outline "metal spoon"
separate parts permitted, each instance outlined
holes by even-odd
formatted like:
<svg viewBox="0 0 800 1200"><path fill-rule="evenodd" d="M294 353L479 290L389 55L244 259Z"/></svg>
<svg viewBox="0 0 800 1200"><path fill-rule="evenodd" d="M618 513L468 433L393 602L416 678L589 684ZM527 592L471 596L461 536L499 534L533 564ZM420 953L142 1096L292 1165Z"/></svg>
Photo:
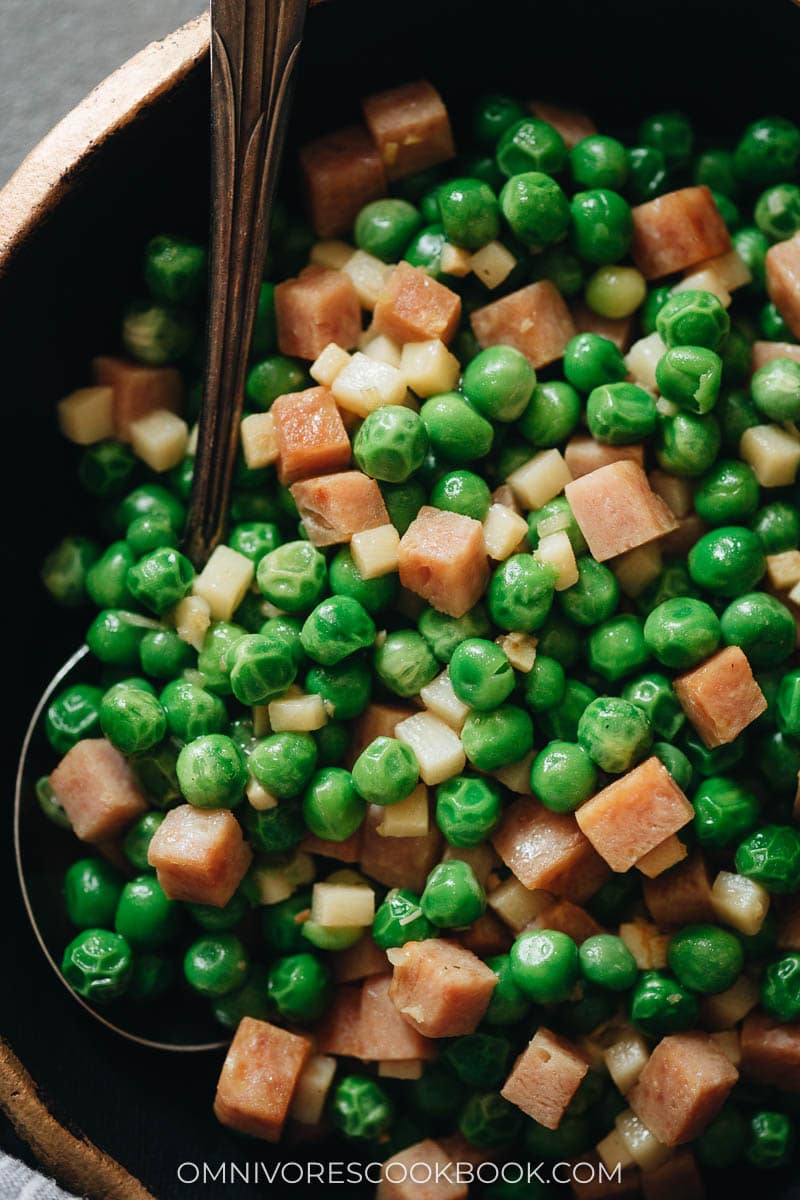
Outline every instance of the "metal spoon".
<svg viewBox="0 0 800 1200"><path fill-rule="evenodd" d="M209 309L203 399L184 547L196 567L201 568L223 535L227 521L249 345L251 340L271 212L288 121L291 95L308 0L211 0L211 212ZM73 993L61 974L57 960L75 931L69 928L57 882L74 854L75 846L41 815L35 795L35 781L53 767L52 753L43 734L42 716L55 692L86 677L88 647L82 646L55 674L36 707L24 739L16 781L14 827L16 861L24 903L37 938L51 966L74 999L107 1028L143 1046L186 1052L216 1049L225 1045L204 1004L182 995L171 1002L161 1001L154 1012L121 1002L107 1016Z"/></svg>

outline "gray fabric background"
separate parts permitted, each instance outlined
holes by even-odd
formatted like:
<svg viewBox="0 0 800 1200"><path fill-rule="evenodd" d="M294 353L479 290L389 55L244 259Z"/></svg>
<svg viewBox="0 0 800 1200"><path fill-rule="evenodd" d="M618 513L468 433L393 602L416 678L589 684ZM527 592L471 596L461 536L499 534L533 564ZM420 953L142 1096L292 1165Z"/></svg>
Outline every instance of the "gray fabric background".
<svg viewBox="0 0 800 1200"><path fill-rule="evenodd" d="M0 0L0 187L4 183L27 152L64 115L105 76L149 41L160 38L204 8L204 0Z"/></svg>

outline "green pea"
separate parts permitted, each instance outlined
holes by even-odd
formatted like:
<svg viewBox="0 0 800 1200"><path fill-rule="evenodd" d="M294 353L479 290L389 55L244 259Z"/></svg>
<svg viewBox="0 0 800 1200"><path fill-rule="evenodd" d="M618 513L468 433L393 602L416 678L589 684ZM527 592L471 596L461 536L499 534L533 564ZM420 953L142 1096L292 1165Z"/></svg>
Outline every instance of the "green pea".
<svg viewBox="0 0 800 1200"><path fill-rule="evenodd" d="M122 332L122 342L128 353L139 362L152 366L160 366L180 361L188 354L195 336L194 324L189 314L174 306L140 301L129 304L123 317Z"/></svg>
<svg viewBox="0 0 800 1200"><path fill-rule="evenodd" d="M102 608L118 608L133 605L133 598L127 584L128 573L136 561L136 556L127 541L118 541L112 543L88 569L85 575L85 591L94 604ZM160 520L165 519L163 513L159 515ZM144 519L151 519L148 514Z"/></svg>
<svg viewBox="0 0 800 1200"><path fill-rule="evenodd" d="M303 921L311 907L311 894L307 892L298 892L285 900L265 907L261 913L261 931L268 950L277 955L282 955L300 952L304 946L302 935Z"/></svg>
<svg viewBox="0 0 800 1200"><path fill-rule="evenodd" d="M397 573L392 573L370 579L363 579L355 563L349 546L343 546L337 552L329 564L328 575L329 586L335 596L349 597L372 615L382 612L391 606L396 598L399 585ZM304 656L302 644L298 636L296 643L300 654Z"/></svg>
<svg viewBox="0 0 800 1200"><path fill-rule="evenodd" d="M792 1022L800 1019L800 954L793 952L784 955L776 961L768 965L765 971L761 987L761 1003L763 1008L780 1022Z"/></svg>
<svg viewBox="0 0 800 1200"><path fill-rule="evenodd" d="M186 239L158 235L150 240L145 247L144 264L144 279L156 300L171 304L191 304L202 298L206 286L207 264L207 253L205 247L191 242Z"/></svg>
<svg viewBox="0 0 800 1200"><path fill-rule="evenodd" d="M761 1170L769 1170L785 1166L791 1159L795 1144L795 1133L793 1125L788 1115L781 1112L759 1111L749 1119L748 1137L745 1147L745 1157L748 1163Z"/></svg>
<svg viewBox="0 0 800 1200"><path fill-rule="evenodd" d="M137 460L129 447L115 441L102 441L86 448L81 457L78 467L78 480L86 492L95 497L102 499L108 499L118 496L127 486L135 468Z"/></svg>
<svg viewBox="0 0 800 1200"><path fill-rule="evenodd" d="M145 484L135 489L120 501L114 515L115 524L121 532L126 530L136 517L159 510L167 514L173 528L178 532L182 531L186 516L185 508L177 498L163 486L156 484Z"/></svg>
<svg viewBox="0 0 800 1200"><path fill-rule="evenodd" d="M531 398L536 381L535 371L526 358L517 350L508 346L494 346L481 351L467 367L463 377L462 387L467 398L474 408L484 416L492 420L507 422L515 420L523 413Z"/></svg>
<svg viewBox="0 0 800 1200"><path fill-rule="evenodd" d="M282 1018L290 1022L305 1024L319 1019L327 1008L331 993L331 977L329 969L314 955L304 952L276 960L270 967L267 984L267 996Z"/></svg>
<svg viewBox="0 0 800 1200"><path fill-rule="evenodd" d="M581 410L580 398L576 390L569 384L562 381L553 381L537 384L533 391L530 401L519 419L518 428L522 435L535 446L545 448L558 446L567 440L579 421Z"/></svg>
<svg viewBox="0 0 800 1200"><path fill-rule="evenodd" d="M392 888L376 911L372 928L372 936L376 944L383 949L400 947L409 941L423 941L435 935L435 928L423 914L419 897L409 890Z"/></svg>
<svg viewBox="0 0 800 1200"><path fill-rule="evenodd" d="M159 812L148 812L136 820L127 833L123 842L123 850L126 858L137 871L146 872L150 870L148 856L150 842L163 821L163 814Z"/></svg>
<svg viewBox="0 0 800 1200"><path fill-rule="evenodd" d="M297 795L310 780L317 762L317 746L310 734L287 731L273 734L259 742L249 757L248 766L253 776L269 793L279 800Z"/></svg>
<svg viewBox="0 0 800 1200"><path fill-rule="evenodd" d="M458 392L450 392L429 398L421 407L419 416L428 434L431 448L435 454L456 465L465 465L488 454L492 446L494 431L492 425Z"/></svg>
<svg viewBox="0 0 800 1200"><path fill-rule="evenodd" d="M267 994L268 970L263 964L256 963L252 967L244 984L223 996L212 998L212 1011L215 1019L226 1029L235 1031L242 1019L247 1017L268 1022L273 1015Z"/></svg>
<svg viewBox="0 0 800 1200"><path fill-rule="evenodd" d="M462 730L462 743L467 760L480 770L492 771L519 761L530 751L533 745L533 726L529 714L515 705L505 704L488 713L470 712Z"/></svg>
<svg viewBox="0 0 800 1200"><path fill-rule="evenodd" d="M172 547L164 547L142 557L127 573L126 581L131 594L141 603L159 615L178 603L189 591L195 575L194 569L188 559Z"/></svg>
<svg viewBox="0 0 800 1200"><path fill-rule="evenodd" d="M41 574L42 581L54 600L65 607L76 607L86 602L87 594L97 603L88 588L89 577L100 553L98 546L88 538L68 537L63 539L47 557L42 565Z"/></svg>
<svg viewBox="0 0 800 1200"><path fill-rule="evenodd" d="M756 224L766 237L775 242L791 238L800 227L800 188L793 184L780 183L764 191L757 200L754 211L754 216Z"/></svg>
<svg viewBox="0 0 800 1200"><path fill-rule="evenodd" d="M240 625L227 622L212 622L205 636L198 658L198 669L203 677L205 688L215 694L224 695L231 694L230 671L227 665L228 650L246 634L246 630Z"/></svg>
<svg viewBox="0 0 800 1200"><path fill-rule="evenodd" d="M721 635L719 619L713 609L705 602L689 597L678 597L664 602L650 612L644 626L644 638L650 652L662 665L678 670L682 670L695 666L714 653L719 643Z"/></svg>
<svg viewBox="0 0 800 1200"><path fill-rule="evenodd" d="M419 630L439 662L449 663L456 648L463 640L473 637L484 637L489 631L489 623L485 612L481 606L476 606L461 617L455 618L431 608L426 608L420 616L418 623Z"/></svg>
<svg viewBox="0 0 800 1200"><path fill-rule="evenodd" d="M60 755L66 754L78 741L98 735L100 727L100 711L103 695L102 689L86 684L76 684L62 691L50 704L45 712L45 733L52 748Z"/></svg>
<svg viewBox="0 0 800 1200"><path fill-rule="evenodd" d="M170 678L191 667L195 659L195 654L191 646L182 640L174 630L163 629L146 632L141 640L139 648L141 666L144 673L158 679Z"/></svg>
<svg viewBox="0 0 800 1200"><path fill-rule="evenodd" d="M524 111L521 105L511 97L501 94L491 94L478 98L473 109L472 128L476 143L487 149L493 148L502 134L509 126L523 117Z"/></svg>
<svg viewBox="0 0 800 1200"><path fill-rule="evenodd" d="M258 295L254 328L250 349L251 358L259 358L276 350L277 336L274 291L274 284L264 281L260 286Z"/></svg>
<svg viewBox="0 0 800 1200"><path fill-rule="evenodd" d="M571 384L580 391L589 392L604 385L618 383L625 378L627 371L622 354L616 345L609 339L593 333L581 333L572 338L568 343L565 351L563 365L564 373Z"/></svg>
<svg viewBox="0 0 800 1200"><path fill-rule="evenodd" d="M711 924L687 925L671 939L668 949L668 964L683 985L702 994L714 994L727 990L740 975L743 965L743 954L739 940L734 934Z"/></svg>
<svg viewBox="0 0 800 1200"><path fill-rule="evenodd" d="M413 479L401 484L383 484L381 491L391 522L402 536L418 513L420 508L426 502L425 491L420 483Z"/></svg>
<svg viewBox="0 0 800 1200"><path fill-rule="evenodd" d="M597 562L588 554L578 559L577 564L579 579L573 586L559 593L559 601L566 617L579 626L586 627L595 625L610 618L614 613L618 605L620 593L619 584L613 572L605 565Z"/></svg>
<svg viewBox="0 0 800 1200"><path fill-rule="evenodd" d="M184 746L177 759L177 773L182 793L188 802L200 808L234 807L241 800L248 778L244 756L230 737L220 734L209 734L195 739Z"/></svg>
<svg viewBox="0 0 800 1200"><path fill-rule="evenodd" d="M249 406L259 411L268 411L273 403L279 396L303 390L309 383L306 370L294 360L281 355L272 354L251 366L246 379L245 394Z"/></svg>
<svg viewBox="0 0 800 1200"><path fill-rule="evenodd" d="M639 126L639 140L645 145L661 151L668 166L672 169L680 169L687 166L691 157L694 138L692 127L685 114L674 111L667 111L654 114L644 119Z"/></svg>
<svg viewBox="0 0 800 1200"><path fill-rule="evenodd" d="M482 180L471 178L455 178L440 186L437 197L440 217L448 242L474 251L498 237L499 230L499 213L497 200L490 186Z"/></svg>
<svg viewBox="0 0 800 1200"><path fill-rule="evenodd" d="M592 1141L591 1124L584 1114L574 1114L568 1110L563 1116L557 1129L550 1130L534 1121L527 1122L524 1131L524 1144L528 1155L536 1162L549 1162L566 1161L569 1157L580 1155ZM513 1194L509 1197L501 1195L497 1200L519 1200Z"/></svg>
<svg viewBox="0 0 800 1200"><path fill-rule="evenodd" d="M354 239L358 248L388 263L397 262L402 256L407 246L422 224L422 219L418 210L406 200L398 198L384 198L372 202L360 210L354 226Z"/></svg>
<svg viewBox="0 0 800 1200"><path fill-rule="evenodd" d="M577 736L578 724L583 713L590 703L597 698L597 692L580 680L568 678L565 684L564 698L554 707L541 713L539 717L539 726L550 740L575 742Z"/></svg>
<svg viewBox="0 0 800 1200"><path fill-rule="evenodd" d="M173 528L166 512L157 509L153 512L142 514L134 519L128 527L125 538L134 558L137 559L164 546L175 548L178 544L178 534Z"/></svg>
<svg viewBox="0 0 800 1200"><path fill-rule="evenodd" d="M676 979L665 972L655 971L645 971L640 975L631 995L630 1008L630 1018L643 1032L658 1038L697 1027L699 1016L698 1003L693 993Z"/></svg>
<svg viewBox="0 0 800 1200"><path fill-rule="evenodd" d="M277 607L285 612L294 613L310 610L319 600L325 587L327 574L325 557L307 541L296 541L287 543L266 554L259 563L256 574L257 585L262 594Z"/></svg>
<svg viewBox="0 0 800 1200"><path fill-rule="evenodd" d="M442 251L447 242L447 238L443 226L438 220L434 223L424 226L410 242L403 257L405 261L416 267L422 267L431 277L439 279L441 273L441 259Z"/></svg>
<svg viewBox="0 0 800 1200"><path fill-rule="evenodd" d="M127 992L127 997L137 1003L149 1003L162 997L175 983L177 972L173 960L165 954L152 952L150 953L137 953L134 959L132 972Z"/></svg>
<svg viewBox="0 0 800 1200"><path fill-rule="evenodd" d="M190 903L186 904L186 908L194 921L204 930L211 933L226 932L232 929L242 921L248 910L248 901L243 890L238 890L223 907Z"/></svg>
<svg viewBox="0 0 800 1200"><path fill-rule="evenodd" d="M103 929L89 929L80 933L65 949L61 965L62 974L71 988L80 996L95 1004L104 1004L124 994L129 985L132 971L132 956L131 947L124 937Z"/></svg>
<svg viewBox="0 0 800 1200"><path fill-rule="evenodd" d="M577 143L570 151L569 155L572 174L575 184L580 188L604 188L621 189L625 184L628 173L628 160L625 147L616 139L602 135L590 135Z"/></svg>
<svg viewBox="0 0 800 1200"><path fill-rule="evenodd" d="M754 514L758 506L759 486L754 472L748 464L731 460L720 460L698 484L695 490L695 510L704 521L714 525L726 525L742 523Z"/></svg>
<svg viewBox="0 0 800 1200"><path fill-rule="evenodd" d="M751 401L748 393L743 389L736 389L722 395L716 404L715 415L719 423L722 444L729 454L738 454L741 437L745 430L763 422Z"/></svg>
<svg viewBox="0 0 800 1200"><path fill-rule="evenodd" d="M620 698L606 696L595 699L587 706L578 723L577 740L592 759L601 769L611 774L619 774L628 770L645 757L652 743L652 729L645 713L634 704Z"/></svg>
<svg viewBox="0 0 800 1200"><path fill-rule="evenodd" d="M589 634L587 647L589 664L592 670L610 682L616 682L642 668L649 660L651 648L646 641L642 620L630 613L613 617L597 626Z"/></svg>
<svg viewBox="0 0 800 1200"><path fill-rule="evenodd" d="M789 672L781 678L778 688L775 703L776 722L780 731L793 737L800 735L800 671L796 669Z"/></svg>
<svg viewBox="0 0 800 1200"><path fill-rule="evenodd" d="M337 720L349 720L359 715L366 707L370 699L372 687L372 677L368 663L354 656L330 667L315 666L307 674L305 680L305 691L320 695L323 699L327 713Z"/></svg>
<svg viewBox="0 0 800 1200"><path fill-rule="evenodd" d="M628 149L628 163L629 171L627 183L627 190L632 200L639 204L653 199L666 190L668 179L667 165L664 156L660 150L647 146L637 146Z"/></svg>
<svg viewBox="0 0 800 1200"><path fill-rule="evenodd" d="M305 653L313 660L327 666L334 665L358 650L367 648L375 642L376 630L371 617L358 601L348 596L336 595L318 604L307 617L301 631L301 640Z"/></svg>
<svg viewBox="0 0 800 1200"><path fill-rule="evenodd" d="M628 683L622 693L623 698L641 708L650 722L655 732L666 738L675 738L685 722L685 715L666 676L655 672L640 677ZM645 637L647 637L647 624L645 624Z"/></svg>
<svg viewBox="0 0 800 1200"><path fill-rule="evenodd" d="M734 151L734 169L737 177L750 187L766 186L794 175L800 155L800 131L794 123L781 117L768 117L752 122L745 130Z"/></svg>
<svg viewBox="0 0 800 1200"><path fill-rule="evenodd" d="M578 948L572 938L559 931L543 930L524 932L517 937L510 952L511 977L523 993L536 1003L556 1003L568 1000L579 978Z"/></svg>
<svg viewBox="0 0 800 1200"><path fill-rule="evenodd" d="M587 904L587 908L596 919L606 925L615 925L621 921L625 912L636 903L641 894L641 876L635 869L626 873L614 874L596 891Z"/></svg>
<svg viewBox="0 0 800 1200"><path fill-rule="evenodd" d="M502 808L500 788L491 780L473 776L457 775L438 786L436 792L436 822L450 845L461 847L476 846L486 841L499 822Z"/></svg>
<svg viewBox="0 0 800 1200"><path fill-rule="evenodd" d="M685 290L671 295L658 314L656 324L658 332L668 348L679 346L704 347L716 352L731 329L729 316L717 297L710 292L698 290Z"/></svg>
<svg viewBox="0 0 800 1200"><path fill-rule="evenodd" d="M526 117L508 126L502 134L497 145L497 162L502 172L509 177L531 170L553 175L558 173L564 168L567 158L567 150L563 139L556 129L545 121L531 117Z"/></svg>
<svg viewBox="0 0 800 1200"><path fill-rule="evenodd" d="M413 791L419 782L419 769L416 757L410 747L394 738L379 736L369 743L359 756L353 766L353 784L366 803L386 806L398 803L407 798Z"/></svg>
<svg viewBox="0 0 800 1200"><path fill-rule="evenodd" d="M263 557L268 553L277 548L281 540L278 526L269 522L249 521L251 522L240 522L231 529L227 543L229 547L248 558L257 566Z"/></svg>
<svg viewBox="0 0 800 1200"><path fill-rule="evenodd" d="M432 681L439 669L437 661L423 636L412 629L401 629L388 634L382 644L377 647L374 654L375 672L383 684L391 691L404 698L417 695L422 688Z"/></svg>
<svg viewBox="0 0 800 1200"><path fill-rule="evenodd" d="M652 747L652 752L664 765L682 791L687 792L691 786L693 775L693 768L685 754L675 746L670 743L662 742L655 742Z"/></svg>
<svg viewBox="0 0 800 1200"><path fill-rule="evenodd" d="M198 939L186 951L183 966L185 978L190 987L204 996L214 999L229 994L244 984L250 965L247 953L240 939L231 933L223 933Z"/></svg>
<svg viewBox="0 0 800 1200"><path fill-rule="evenodd" d="M217 696L195 683L185 680L174 680L165 687L161 693L159 699L166 716L168 730L183 741L190 741L205 734L221 733L227 723L227 715L224 704Z"/></svg>
<svg viewBox="0 0 800 1200"><path fill-rule="evenodd" d="M332 766L320 769L311 777L304 795L302 807L304 821L314 835L325 840L339 842L351 837L362 824L366 813L367 802L355 785L355 780L351 773L340 767Z"/></svg>
<svg viewBox="0 0 800 1200"><path fill-rule="evenodd" d="M589 755L581 746L569 741L556 740L551 742L535 757L531 771L531 789L544 806L555 812L572 812L593 795L596 789L597 771Z"/></svg>
<svg viewBox="0 0 800 1200"><path fill-rule="evenodd" d="M436 866L429 875L420 902L423 914L430 923L438 928L449 928L467 926L483 914L486 906L485 893L469 864L458 859L451 859Z"/></svg>
<svg viewBox="0 0 800 1200"><path fill-rule="evenodd" d="M491 501L490 489L482 478L470 471L459 470L448 473L438 481L431 492L430 503L434 506L447 511L453 511L480 521L484 520Z"/></svg>
<svg viewBox="0 0 800 1200"><path fill-rule="evenodd" d="M112 866L102 858L81 858L70 865L64 877L64 890L67 915L71 923L80 929L94 929L112 925L124 881Z"/></svg>
<svg viewBox="0 0 800 1200"><path fill-rule="evenodd" d="M487 601L490 617L497 626L507 631L533 632L541 626L549 612L553 602L555 578L552 568L540 563L531 554L514 554L497 566L491 578L487 594Z"/></svg>
<svg viewBox="0 0 800 1200"><path fill-rule="evenodd" d="M733 153L727 149L715 148L704 152L697 157L693 166L693 180L696 185L704 185L733 198L737 193L739 188L739 181L735 173Z"/></svg>
<svg viewBox="0 0 800 1200"><path fill-rule="evenodd" d="M140 688L121 683L114 686L106 693L100 706L100 724L104 734L113 745L124 753L131 754L150 749L162 740L167 730L166 716L162 707L156 698Z"/></svg>
<svg viewBox="0 0 800 1200"><path fill-rule="evenodd" d="M168 898L156 879L151 874L142 874L125 884L121 892L115 915L115 929L134 949L157 950L173 940L181 929L181 912L177 902Z"/></svg>
<svg viewBox="0 0 800 1200"><path fill-rule="evenodd" d="M703 346L680 345L670 348L660 359L656 368L656 381L661 394L666 398L689 412L702 415L710 411L717 401L722 378L722 361L717 353Z"/></svg>
<svg viewBox="0 0 800 1200"><path fill-rule="evenodd" d="M291 650L284 641L255 634L247 634L231 644L226 653L225 665L228 670L231 689L237 700L246 705L264 704L283 695L295 679L297 669Z"/></svg>
<svg viewBox="0 0 800 1200"><path fill-rule="evenodd" d="M564 495L555 497L540 508L528 514L529 540L532 548L538 547L540 539L539 534L539 526L546 520L552 517L558 516L563 530L567 535L574 552L578 556L586 554L587 546L567 499Z"/></svg>
<svg viewBox="0 0 800 1200"><path fill-rule="evenodd" d="M790 826L770 824L761 827L744 839L737 848L735 856L736 871L760 884L769 892L775 894L792 893L800 889L800 832Z"/></svg>
<svg viewBox="0 0 800 1200"><path fill-rule="evenodd" d="M629 204L615 191L602 187L575 193L571 201L572 231L572 244L577 254L589 263L599 265L615 263L624 258L629 249L633 232L633 223Z"/></svg>
<svg viewBox="0 0 800 1200"><path fill-rule="evenodd" d="M664 470L680 476L701 476L710 469L719 451L721 434L718 425L713 415L698 416L685 412L679 412L675 417L661 417L657 431L657 456L659 464Z"/></svg>
<svg viewBox="0 0 800 1200"><path fill-rule="evenodd" d="M531 277L533 281L548 279L555 285L565 298L575 297L583 289L587 271L581 260L564 244L551 246L546 250L535 255L532 264Z"/></svg>
<svg viewBox="0 0 800 1200"><path fill-rule="evenodd" d="M480 711L489 711L505 701L513 690L516 682L514 672L505 653L497 643L482 639L472 638L464 641L455 649L450 662L450 678L453 689L460 700L471 708Z"/></svg>
<svg viewBox="0 0 800 1200"><path fill-rule="evenodd" d="M525 1019L531 1013L531 1001L513 979L510 955L502 954L486 959L486 964L497 975L497 983L491 995L489 1005L484 1016L484 1023L493 1026L513 1025Z"/></svg>
<svg viewBox="0 0 800 1200"><path fill-rule="evenodd" d="M735 251L742 259L752 275L752 282L748 287L748 291L752 290L763 295L765 288L766 264L766 255L769 248L769 242L763 233L752 225L738 230L733 235L732 240Z"/></svg>
<svg viewBox="0 0 800 1200"><path fill-rule="evenodd" d="M608 934L599 934L588 938L579 946L578 955L581 974L589 983L614 992L627 990L635 984L638 974L638 970L635 959L621 938Z"/></svg>
<svg viewBox="0 0 800 1200"><path fill-rule="evenodd" d="M522 171L508 179L500 194L500 209L513 234L531 251L537 252L560 241L565 235L569 225L570 214L569 203L563 190L550 175L537 171Z"/></svg>
<svg viewBox="0 0 800 1200"><path fill-rule="evenodd" d="M525 678L525 702L534 713L545 712L559 704L563 700L566 689L566 678L563 666L557 659L537 653L533 666Z"/></svg>
<svg viewBox="0 0 800 1200"><path fill-rule="evenodd" d="M735 1165L742 1155L746 1132L746 1124L740 1110L730 1103L726 1103L717 1115L707 1125L695 1143L698 1158L701 1164L710 1168L723 1169Z"/></svg>
<svg viewBox="0 0 800 1200"><path fill-rule="evenodd" d="M732 770L744 756L748 740L741 735L731 743L709 749L694 731L686 727L682 733L681 747L695 772L704 778Z"/></svg>
<svg viewBox="0 0 800 1200"><path fill-rule="evenodd" d="M593 389L588 398L586 412L588 426L591 434L598 441L611 444L627 444L637 442L655 431L657 413L653 396L635 384L621 382L601 385Z"/></svg>
<svg viewBox="0 0 800 1200"><path fill-rule="evenodd" d="M150 751L137 754L131 761L131 767L140 786L152 804L161 809L167 809L181 801L181 794L177 776L177 759L180 745L168 738Z"/></svg>
<svg viewBox="0 0 800 1200"><path fill-rule="evenodd" d="M800 365L789 358L777 358L767 363L754 373L751 383L751 392L753 403L760 412L771 421L783 422L797 420L800 415Z"/></svg>
<svg viewBox="0 0 800 1200"><path fill-rule="evenodd" d="M761 579L765 570L765 560L758 537L744 526L725 526L710 531L702 536L689 552L688 561L689 570L692 580L700 587L716 596L733 597L752 590Z"/></svg>
<svg viewBox="0 0 800 1200"><path fill-rule="evenodd" d="M331 1121L346 1137L373 1140L380 1138L391 1126L394 1115L392 1103L383 1088L374 1080L368 1077L350 1074L342 1078L335 1087L330 1107Z"/></svg>
<svg viewBox="0 0 800 1200"><path fill-rule="evenodd" d="M768 301L761 309L759 315L759 327L764 338L768 340L790 343L796 343L797 340L782 315L773 301Z"/></svg>
<svg viewBox="0 0 800 1200"><path fill-rule="evenodd" d="M386 405L370 413L359 428L353 444L353 453L356 463L364 473L376 479L392 483L403 483L423 462L428 446L428 431L420 416L412 410L402 406Z"/></svg>
<svg viewBox="0 0 800 1200"><path fill-rule="evenodd" d="M656 332L656 322L658 314L670 297L671 289L668 285L657 285L649 289L641 309L640 318L643 334L648 335Z"/></svg>
<svg viewBox="0 0 800 1200"><path fill-rule="evenodd" d="M657 605L677 596L697 596L699 593L690 576L685 564L681 561L674 560L667 563L656 579L646 586L636 599L637 606L641 612L646 614L652 611Z"/></svg>
<svg viewBox="0 0 800 1200"><path fill-rule="evenodd" d="M644 300L647 289L645 279L636 268L616 265L599 266L586 283L585 298L588 305L598 315L614 320L622 319L632 315Z"/></svg>
<svg viewBox="0 0 800 1200"><path fill-rule="evenodd" d="M501 1035L478 1032L459 1037L449 1042L443 1056L445 1063L461 1082L470 1088L500 1088L508 1072L508 1063L511 1052L511 1043Z"/></svg>
<svg viewBox="0 0 800 1200"><path fill-rule="evenodd" d="M737 645L744 651L753 666L757 668L773 667L787 659L795 649L796 631L792 615L788 608L775 597L764 592L751 592L734 599L723 612L720 621L722 637L726 645Z"/></svg>

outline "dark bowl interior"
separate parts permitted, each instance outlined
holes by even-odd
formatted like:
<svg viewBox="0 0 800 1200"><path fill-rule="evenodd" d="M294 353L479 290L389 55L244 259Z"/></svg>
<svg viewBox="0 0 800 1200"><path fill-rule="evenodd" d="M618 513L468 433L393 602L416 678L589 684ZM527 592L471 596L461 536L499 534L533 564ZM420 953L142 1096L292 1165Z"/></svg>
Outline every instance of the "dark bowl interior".
<svg viewBox="0 0 800 1200"><path fill-rule="evenodd" d="M120 308L138 289L141 246L152 233L171 228L203 236L207 225L207 78L204 66L96 155L82 180L19 252L0 288L5 424L4 575L10 604L5 626L7 826L2 844L6 981L0 1001L0 1026L60 1114L72 1121L137 1175L161 1199L190 1194L176 1176L181 1161L276 1161L278 1150L239 1140L216 1124L210 1108L220 1054L178 1058L131 1046L95 1024L58 985L33 938L18 893L11 857L10 823L13 770L25 725L44 685L83 637L87 615L56 613L38 582L39 561L61 534L87 530L86 502L73 482L74 461L57 435L51 409L60 395L85 381L87 362L94 353L116 351ZM789 0L651 0L646 6L621 0L559 0L555 5L526 0L416 0L378 4L372 0L338 0L315 9L309 19L290 143L356 118L360 94L424 74L436 83L457 115L477 93L496 88L585 106L604 128L632 129L639 115L654 108L680 107L692 113L700 129L723 136L754 116L776 111L797 118L796 82L800 51L800 14ZM331 1144L280 1150L283 1160L329 1155ZM230 1196L238 1187L221 1179L201 1187L208 1200ZM57 852L45 837L35 851L40 876ZM760 1177L762 1194L784 1193L788 1180ZM372 1188L349 1185L347 1195L370 1195ZM301 1186L297 1196L332 1192Z"/></svg>

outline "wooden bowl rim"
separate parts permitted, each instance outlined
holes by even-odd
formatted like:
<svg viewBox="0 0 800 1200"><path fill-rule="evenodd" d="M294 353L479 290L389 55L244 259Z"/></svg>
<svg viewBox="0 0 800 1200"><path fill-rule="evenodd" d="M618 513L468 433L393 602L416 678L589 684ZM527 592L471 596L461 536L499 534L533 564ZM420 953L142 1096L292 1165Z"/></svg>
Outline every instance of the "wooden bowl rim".
<svg viewBox="0 0 800 1200"><path fill-rule="evenodd" d="M190 75L208 58L210 17L206 11L162 39L147 45L102 81L43 138L26 157L0 192L0 276L5 274L16 255L42 222L51 215L65 195L72 190L89 164L108 140L132 123Z"/></svg>

